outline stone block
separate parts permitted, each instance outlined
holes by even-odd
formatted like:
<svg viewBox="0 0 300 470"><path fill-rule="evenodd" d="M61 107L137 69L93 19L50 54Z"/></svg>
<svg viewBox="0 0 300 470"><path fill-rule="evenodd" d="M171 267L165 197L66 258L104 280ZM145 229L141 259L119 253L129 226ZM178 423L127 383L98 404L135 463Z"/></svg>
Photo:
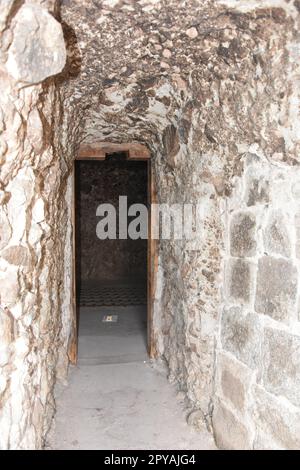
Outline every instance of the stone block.
<svg viewBox="0 0 300 470"><path fill-rule="evenodd" d="M230 299L239 303L245 304L249 303L251 298L251 294L253 287L253 265L249 262L245 260L237 258L238 259L231 259L229 262L227 272L227 284L228 294Z"/></svg>
<svg viewBox="0 0 300 470"><path fill-rule="evenodd" d="M255 309L258 313L262 313L268 315L274 319L280 321L286 321L293 315L296 310L297 280L298 274L296 268L291 261L265 256L260 259L258 265L258 269L255 304Z"/></svg>
<svg viewBox="0 0 300 470"><path fill-rule="evenodd" d="M291 244L288 227L287 226L287 221L284 215L281 211L274 211L270 216L266 227L264 231L264 243L265 251L269 254L278 254L287 257L291 257Z"/></svg>
<svg viewBox="0 0 300 470"><path fill-rule="evenodd" d="M214 407L212 419L214 436L217 445L220 449L231 450L248 450L252 448L252 441L249 429L241 422L237 418L225 405L218 400L216 400Z"/></svg>
<svg viewBox="0 0 300 470"><path fill-rule="evenodd" d="M262 347L263 371L263 382L266 389L276 395L281 395L285 397L296 406L300 406L300 336L293 335L285 331L265 327Z"/></svg>
<svg viewBox="0 0 300 470"><path fill-rule="evenodd" d="M263 175L260 176L250 175L247 183L246 194L246 198L245 196L247 206L254 206L260 204L267 204L269 201L269 181L265 179Z"/></svg>
<svg viewBox="0 0 300 470"><path fill-rule="evenodd" d="M216 391L217 395L226 399L237 412L242 414L247 410L248 392L250 388L251 379L253 372L243 364L236 360L235 360L222 352L219 352L217 356Z"/></svg>
<svg viewBox="0 0 300 470"><path fill-rule="evenodd" d="M238 359L253 369L258 368L261 360L261 343L262 329L257 315L252 313L243 314L239 307L232 307L229 309L225 309L222 316L221 329L221 340L223 348L233 354Z"/></svg>
<svg viewBox="0 0 300 470"><path fill-rule="evenodd" d="M256 437L254 443L254 448L264 450L273 450L277 449L296 450L300 450L300 410L277 398L273 395L267 392L262 387L256 386L253 388L254 408L253 419L255 424L256 432Z"/></svg>
<svg viewBox="0 0 300 470"><path fill-rule="evenodd" d="M9 74L17 80L22 82L34 84L42 81L46 78L54 75L60 72L64 67L66 60L66 51L62 28L60 24L43 8L38 5L30 4L25 4L20 9L15 17L14 32L13 39L8 52L8 59L6 63L6 67Z"/></svg>
<svg viewBox="0 0 300 470"><path fill-rule="evenodd" d="M256 249L255 231L256 225L255 215L250 212L239 212L233 216L231 221L230 228L230 251L232 256L238 257L251 256L255 255Z"/></svg>

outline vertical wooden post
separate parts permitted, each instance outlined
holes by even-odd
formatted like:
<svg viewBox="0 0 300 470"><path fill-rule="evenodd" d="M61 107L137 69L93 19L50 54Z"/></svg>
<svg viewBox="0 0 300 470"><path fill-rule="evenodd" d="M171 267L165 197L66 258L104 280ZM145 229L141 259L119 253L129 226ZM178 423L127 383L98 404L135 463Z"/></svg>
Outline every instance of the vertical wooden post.
<svg viewBox="0 0 300 470"><path fill-rule="evenodd" d="M72 215L71 213L72 221L72 281L71 308L72 312L71 331L68 350L68 355L69 359L72 364L77 364L78 348L78 317L76 297L76 161L73 162L72 181L72 209L71 207Z"/></svg>
<svg viewBox="0 0 300 470"><path fill-rule="evenodd" d="M153 314L155 297L156 281L156 276L158 268L158 240L152 239L151 232L151 227L153 222L151 210L151 204L157 203L157 197L155 189L155 183L152 165L151 164L151 160L148 160L148 253L147 280L148 284L147 307L147 339L148 353L150 358L155 358L157 355L155 344L153 325Z"/></svg>

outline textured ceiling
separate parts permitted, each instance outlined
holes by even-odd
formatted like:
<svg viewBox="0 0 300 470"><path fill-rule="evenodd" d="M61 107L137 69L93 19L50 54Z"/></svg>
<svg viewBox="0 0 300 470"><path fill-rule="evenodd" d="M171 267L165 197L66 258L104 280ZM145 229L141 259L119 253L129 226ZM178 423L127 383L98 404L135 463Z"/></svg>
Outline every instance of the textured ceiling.
<svg viewBox="0 0 300 470"><path fill-rule="evenodd" d="M68 43L69 57L63 88L65 103L75 121L81 119L84 124L83 139L88 142L105 139L114 141L135 140L152 143L167 125L180 123L183 140L185 129L193 120L200 122L209 145L219 141L213 126L218 122L218 132L223 132L223 138L228 139L222 128L224 115L238 117L235 127L235 138L242 134L255 114L259 126L259 108L270 106L267 99L273 94L289 94L286 77L278 78L283 67L287 75L290 71L285 47L297 39L297 3L282 0L241 2L237 0L214 1L142 0L131 1L63 0L61 7L61 18L65 26L65 35ZM233 135L228 123L228 137ZM252 136L254 141L256 129Z"/></svg>

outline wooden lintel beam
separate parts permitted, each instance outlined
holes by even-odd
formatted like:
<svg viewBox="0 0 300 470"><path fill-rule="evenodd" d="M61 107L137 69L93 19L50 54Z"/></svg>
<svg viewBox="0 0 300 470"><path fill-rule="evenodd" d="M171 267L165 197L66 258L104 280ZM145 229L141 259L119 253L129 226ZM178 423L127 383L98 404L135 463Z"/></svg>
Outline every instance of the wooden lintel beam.
<svg viewBox="0 0 300 470"><path fill-rule="evenodd" d="M126 152L128 160L146 160L150 159L151 155L149 149L145 145L137 143L126 143L122 144L105 142L96 142L89 144L82 144L80 145L78 154L76 158L78 160L105 160L107 154L122 152Z"/></svg>

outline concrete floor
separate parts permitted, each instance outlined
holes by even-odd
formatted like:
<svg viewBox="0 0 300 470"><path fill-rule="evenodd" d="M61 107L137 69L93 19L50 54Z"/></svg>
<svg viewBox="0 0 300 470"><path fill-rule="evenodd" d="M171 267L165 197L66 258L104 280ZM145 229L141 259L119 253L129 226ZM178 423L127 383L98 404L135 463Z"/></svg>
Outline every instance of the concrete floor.
<svg viewBox="0 0 300 470"><path fill-rule="evenodd" d="M206 432L198 432L186 424L182 400L174 387L168 383L164 369L148 359L146 349L146 306L135 307L95 308L82 308L80 319L79 356L78 366L71 368L67 386L57 389L57 412L55 422L49 434L47 448L61 450L93 449L114 450L121 449L125 450L144 449L148 450L163 449L215 449L211 435ZM104 314L117 314L119 322L109 324L101 322Z"/></svg>

